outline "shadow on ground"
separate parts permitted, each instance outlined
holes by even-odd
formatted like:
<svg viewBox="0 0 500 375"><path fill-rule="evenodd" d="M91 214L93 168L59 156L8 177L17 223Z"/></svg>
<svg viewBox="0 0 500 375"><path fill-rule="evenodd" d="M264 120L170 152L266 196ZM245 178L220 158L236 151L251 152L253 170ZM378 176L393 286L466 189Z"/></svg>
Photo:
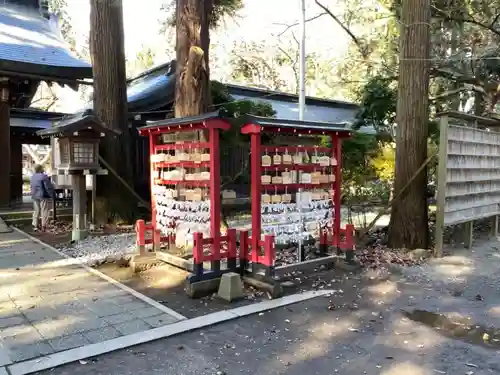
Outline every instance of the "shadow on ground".
<svg viewBox="0 0 500 375"><path fill-rule="evenodd" d="M85 362L67 365L45 373L58 375L152 374L215 375L246 373L251 374L288 375L319 374L375 375L500 374L500 353L495 345L450 335L445 324L426 322L411 316L414 310L438 313L449 321L472 329L476 326L492 330L489 338L494 339L499 325L500 303L500 264L497 260L500 243L496 241L477 241L472 251L457 249L454 256L433 261L426 265L405 270L400 275L350 274L342 275L329 271L311 277L316 288L332 289L329 298L320 298L158 341L112 353Z"/></svg>

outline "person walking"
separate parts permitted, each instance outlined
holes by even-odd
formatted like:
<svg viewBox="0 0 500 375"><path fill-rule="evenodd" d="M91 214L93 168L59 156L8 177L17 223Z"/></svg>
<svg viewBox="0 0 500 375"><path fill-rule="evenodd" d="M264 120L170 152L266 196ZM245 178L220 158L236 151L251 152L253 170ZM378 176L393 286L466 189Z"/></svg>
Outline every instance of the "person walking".
<svg viewBox="0 0 500 375"><path fill-rule="evenodd" d="M31 196L33 200L33 208L34 208L32 225L35 231L39 229L43 231L46 229L49 217L49 207L50 201L53 197L54 193L54 187L48 175L44 171L43 167L40 165L36 165L34 169L34 173L31 177L30 183L31 187ZM39 227L39 220L41 217L41 227Z"/></svg>

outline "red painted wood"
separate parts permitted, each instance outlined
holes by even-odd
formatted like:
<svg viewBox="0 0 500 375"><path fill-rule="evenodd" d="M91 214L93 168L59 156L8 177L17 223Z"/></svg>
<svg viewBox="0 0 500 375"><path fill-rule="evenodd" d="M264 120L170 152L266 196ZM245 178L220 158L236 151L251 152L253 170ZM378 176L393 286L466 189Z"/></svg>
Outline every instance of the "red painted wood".
<svg viewBox="0 0 500 375"><path fill-rule="evenodd" d="M208 142L186 142L184 143L168 144L160 145L156 145L156 150L169 150L192 149L196 150L203 149L209 149L210 147L210 143Z"/></svg>
<svg viewBox="0 0 500 375"><path fill-rule="evenodd" d="M217 128L214 127L209 129L209 138L211 158L210 159L210 169L211 177L209 184L210 189L209 193L211 205L210 208L210 234L213 239L212 252L214 261L220 260L220 219L221 207L220 184L220 175L219 132Z"/></svg>
<svg viewBox="0 0 500 375"><path fill-rule="evenodd" d="M248 231L243 231L242 229L239 234L240 243L239 256L240 260L248 260L248 256L249 248L248 249L249 244L249 240Z"/></svg>
<svg viewBox="0 0 500 375"><path fill-rule="evenodd" d="M236 230L234 229L228 229L226 238L228 247L227 256L229 258L235 259L237 255L236 240Z"/></svg>
<svg viewBox="0 0 500 375"><path fill-rule="evenodd" d="M145 221L143 220L137 220L136 223L135 227L136 233L136 244L139 246L144 246L145 244Z"/></svg>
<svg viewBox="0 0 500 375"><path fill-rule="evenodd" d="M151 213L152 217L151 218L153 228L157 227L156 226L156 202L154 198L153 190L155 174L155 170L150 160L150 184L151 206ZM150 135L149 138L149 145L150 155L156 153L156 144L155 139L154 137Z"/></svg>
<svg viewBox="0 0 500 375"><path fill-rule="evenodd" d="M274 266L275 260L275 245L274 240L275 242L274 236L270 235L266 235L264 238L264 254L262 258L262 263L266 266L270 267Z"/></svg>
<svg viewBox="0 0 500 375"><path fill-rule="evenodd" d="M321 171L326 170L333 167L334 166L327 166L329 167L321 166L318 164L282 164L280 165L266 166L262 166L262 170L268 172L276 172L288 170L288 171L295 170L308 171L306 172Z"/></svg>
<svg viewBox="0 0 500 375"><path fill-rule="evenodd" d="M341 142L337 134L333 134L331 140L333 148L333 155L337 161L337 165L334 170L335 178L339 183L334 185L334 195L332 198L334 205L334 222L333 231L334 241L337 245L340 241L341 215L341 193L340 188L342 160Z"/></svg>
<svg viewBox="0 0 500 375"><path fill-rule="evenodd" d="M251 178L252 222L252 239L251 243L252 253L252 261L256 261L259 253L260 253L261 226L261 176L262 172L261 163L261 138L260 134L251 134Z"/></svg>
<svg viewBox="0 0 500 375"><path fill-rule="evenodd" d="M305 189L324 188L329 187L333 185L336 185L335 182L327 182L329 183L313 184L261 184L261 190L266 192L281 191L287 189L292 189L290 190L302 188Z"/></svg>
<svg viewBox="0 0 500 375"><path fill-rule="evenodd" d="M242 134L258 134L261 132L262 128L261 126L252 124L246 124L248 125L244 125L241 130Z"/></svg>
<svg viewBox="0 0 500 375"><path fill-rule="evenodd" d="M193 234L194 241L193 248L193 260L195 264L198 264L203 262L203 237L202 233L197 232Z"/></svg>
<svg viewBox="0 0 500 375"><path fill-rule="evenodd" d="M210 166L210 162L206 161L201 162L185 161L178 161L174 162L159 162L153 163L154 167L157 168L171 168L175 167L194 168L208 167Z"/></svg>

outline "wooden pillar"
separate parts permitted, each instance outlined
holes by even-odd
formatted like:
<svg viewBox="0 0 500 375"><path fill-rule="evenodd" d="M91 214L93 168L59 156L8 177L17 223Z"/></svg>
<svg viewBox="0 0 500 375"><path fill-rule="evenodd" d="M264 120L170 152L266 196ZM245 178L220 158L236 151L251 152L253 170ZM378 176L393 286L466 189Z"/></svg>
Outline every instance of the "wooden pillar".
<svg viewBox="0 0 500 375"><path fill-rule="evenodd" d="M472 247L473 239L473 227L474 221L469 221L464 223L463 224L463 237L464 247L469 249Z"/></svg>
<svg viewBox="0 0 500 375"><path fill-rule="evenodd" d="M72 176L73 200L73 223L72 240L77 241L82 240L86 238L88 233L87 224L87 206L86 183L86 179L85 175L81 174L76 174Z"/></svg>
<svg viewBox="0 0 500 375"><path fill-rule="evenodd" d="M252 221L251 247L252 267L255 268L259 260L261 235L261 208L262 204L261 199L261 177L262 173L261 160L261 137L260 133L251 133L251 152L250 156L251 160L251 199Z"/></svg>
<svg viewBox="0 0 500 375"><path fill-rule="evenodd" d="M0 78L0 161L0 207L5 208L10 207L10 200L11 196L10 191L11 157L10 142L10 110L9 97L8 78Z"/></svg>
<svg viewBox="0 0 500 375"><path fill-rule="evenodd" d="M11 151L11 177L10 181L11 183L10 187L11 205L16 206L22 204L23 200L23 186L22 163L22 144L19 138L15 136L11 138L11 145L10 143Z"/></svg>
<svg viewBox="0 0 500 375"><path fill-rule="evenodd" d="M490 236L495 237L499 236L498 235L499 220L499 216L497 215L496 215L491 218L491 227Z"/></svg>

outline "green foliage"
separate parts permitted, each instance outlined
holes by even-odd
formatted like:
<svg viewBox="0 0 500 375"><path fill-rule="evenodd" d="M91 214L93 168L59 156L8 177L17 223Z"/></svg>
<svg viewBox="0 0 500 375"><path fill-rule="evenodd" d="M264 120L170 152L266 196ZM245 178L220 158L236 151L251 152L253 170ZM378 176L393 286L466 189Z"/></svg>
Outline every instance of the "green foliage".
<svg viewBox="0 0 500 375"><path fill-rule="evenodd" d="M377 155L371 158L370 163L376 174L379 179L385 182L392 183L394 178L395 166L395 148L393 144L387 144L380 149Z"/></svg>
<svg viewBox="0 0 500 375"><path fill-rule="evenodd" d="M155 54L151 47L142 46L142 49L136 54L136 58L134 61L126 60L127 76L129 78L137 75L153 67Z"/></svg>
<svg viewBox="0 0 500 375"><path fill-rule="evenodd" d="M267 117L274 117L276 113L270 104L252 100L235 100L230 94L226 86L218 81L211 81L211 90L213 105L224 117L228 118L232 126L230 130L221 133L221 145L220 150L221 154L221 158L230 157L248 148L249 142L249 137L241 134L241 128L245 123L245 119L247 115L253 115ZM244 162L234 176L225 176L224 184L236 182L243 184L250 184L249 166L248 164L249 158L243 158Z"/></svg>
<svg viewBox="0 0 500 375"><path fill-rule="evenodd" d="M243 0L214 0L213 10L210 15L210 28L217 28L220 24L224 16L225 17L229 17L234 18L237 16L237 12L241 10L244 6Z"/></svg>
<svg viewBox="0 0 500 375"><path fill-rule="evenodd" d="M379 76L375 76L368 81L358 92L358 101L361 108L355 119L354 128L358 129L363 126L373 126L378 132L393 133L393 126L395 122L397 98L397 91L390 79Z"/></svg>
<svg viewBox="0 0 500 375"><path fill-rule="evenodd" d="M211 89L213 104L214 107L219 110L222 115L230 120L232 126L230 131L221 133L222 140L225 145L233 145L241 143L248 143L248 139L241 135L240 129L244 124L246 115L253 115L267 117L274 117L276 112L275 112L270 104L252 100L235 100L229 93L225 85L217 81L211 81Z"/></svg>

